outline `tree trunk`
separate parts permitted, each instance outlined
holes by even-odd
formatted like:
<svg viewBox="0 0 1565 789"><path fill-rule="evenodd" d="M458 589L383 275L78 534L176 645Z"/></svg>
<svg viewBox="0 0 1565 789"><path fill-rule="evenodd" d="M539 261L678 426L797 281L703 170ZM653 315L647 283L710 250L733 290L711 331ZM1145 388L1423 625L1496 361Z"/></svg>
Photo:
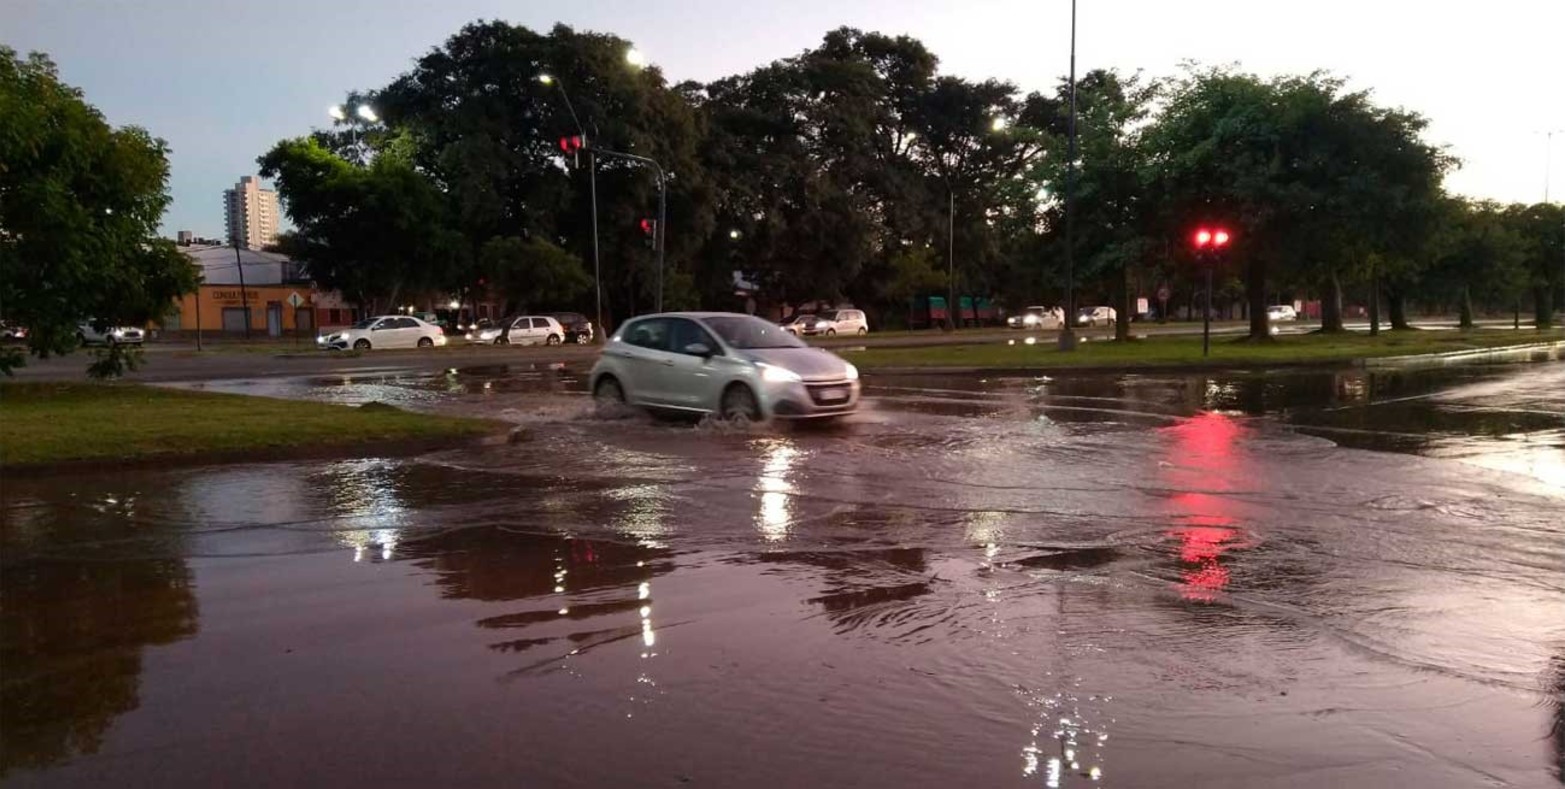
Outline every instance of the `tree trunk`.
<svg viewBox="0 0 1565 789"><path fill-rule="evenodd" d="M1386 296L1390 317L1391 326L1393 330L1407 330L1411 329L1406 312L1406 300L1405 293L1396 288L1389 288L1386 292Z"/></svg>
<svg viewBox="0 0 1565 789"><path fill-rule="evenodd" d="M1250 330L1248 340L1271 340L1269 318L1266 308L1266 264L1263 256L1251 254L1248 262L1246 288L1248 298Z"/></svg>
<svg viewBox="0 0 1565 789"><path fill-rule="evenodd" d="M1472 300L1469 286L1464 285L1461 292L1459 310L1459 329L1468 330L1475 328Z"/></svg>
<svg viewBox="0 0 1565 789"><path fill-rule="evenodd" d="M1547 284L1541 284L1534 287L1535 315L1534 323L1536 328L1541 329L1549 328L1553 323L1552 288Z"/></svg>
<svg viewBox="0 0 1565 789"><path fill-rule="evenodd" d="M1130 291L1128 279L1129 275L1128 265L1121 270L1117 287L1117 306L1115 324L1115 340L1122 342L1128 341L1130 337L1130 322L1131 314Z"/></svg>
<svg viewBox="0 0 1565 789"><path fill-rule="evenodd" d="M1372 259L1371 266L1369 301L1369 310L1370 336L1378 336L1380 328L1380 290L1378 278L1378 272Z"/></svg>
<svg viewBox="0 0 1565 789"><path fill-rule="evenodd" d="M1324 284L1324 290L1321 301L1322 326L1321 331L1325 333L1339 333L1344 331L1342 312L1342 298L1340 281L1334 268L1329 271Z"/></svg>

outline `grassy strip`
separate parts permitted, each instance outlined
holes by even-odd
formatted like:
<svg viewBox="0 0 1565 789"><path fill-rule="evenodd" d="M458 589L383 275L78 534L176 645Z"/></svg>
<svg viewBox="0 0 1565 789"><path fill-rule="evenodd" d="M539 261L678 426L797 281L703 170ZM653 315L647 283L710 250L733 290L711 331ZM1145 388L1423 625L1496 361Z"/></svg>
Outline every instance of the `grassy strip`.
<svg viewBox="0 0 1565 789"><path fill-rule="evenodd" d="M1082 343L1075 353L1061 353L1050 338L1028 346L1022 338L981 344L902 348L870 348L843 356L865 370L908 367L1005 368L1123 367L1272 364L1347 361L1377 357L1440 353L1565 339L1565 333L1557 329L1544 331L1425 331L1383 332L1378 338L1363 334L1282 336L1263 343L1240 342L1229 336L1213 337L1210 358L1203 358L1200 336L1155 337L1129 342L1095 341Z"/></svg>
<svg viewBox="0 0 1565 789"><path fill-rule="evenodd" d="M180 391L130 384L8 382L0 385L0 466L11 467L91 460L127 460L327 446L347 447L368 442L412 441L448 437L471 437L497 429L487 421L417 414L390 408L362 408L237 395Z"/></svg>

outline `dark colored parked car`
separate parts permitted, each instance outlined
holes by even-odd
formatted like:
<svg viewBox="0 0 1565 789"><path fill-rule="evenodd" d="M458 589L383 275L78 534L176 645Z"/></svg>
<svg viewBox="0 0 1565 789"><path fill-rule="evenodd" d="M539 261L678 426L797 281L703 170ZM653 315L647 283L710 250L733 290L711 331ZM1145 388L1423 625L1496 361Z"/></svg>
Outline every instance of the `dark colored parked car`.
<svg viewBox="0 0 1565 789"><path fill-rule="evenodd" d="M594 326L582 313L569 312L551 313L553 318L559 322L565 331L565 343L588 344L592 342L594 337Z"/></svg>

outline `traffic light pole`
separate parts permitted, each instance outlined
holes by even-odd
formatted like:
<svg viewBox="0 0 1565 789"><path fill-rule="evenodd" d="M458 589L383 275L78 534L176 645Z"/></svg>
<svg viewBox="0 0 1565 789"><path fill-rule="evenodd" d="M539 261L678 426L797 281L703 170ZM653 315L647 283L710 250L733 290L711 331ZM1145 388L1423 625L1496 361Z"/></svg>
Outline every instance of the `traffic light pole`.
<svg viewBox="0 0 1565 789"><path fill-rule="evenodd" d="M666 238L666 173L657 161L643 156L588 147L589 155L597 155L637 162L654 168L657 178L659 192L658 197L658 223L655 231L654 242L657 254L658 275L655 302L655 309L660 313L663 309L664 269Z"/></svg>
<svg viewBox="0 0 1565 789"><path fill-rule="evenodd" d="M1058 336L1058 349L1064 351L1074 351L1077 343L1073 328L1075 313L1073 287L1073 236L1077 147L1076 108L1076 81L1075 77L1076 55L1076 0L1072 0L1071 11L1069 99L1069 134L1065 215L1066 270L1065 323Z"/></svg>
<svg viewBox="0 0 1565 789"><path fill-rule="evenodd" d="M1210 349L1210 329L1213 292L1213 270L1215 266L1215 258L1209 253L1205 261L1205 292L1203 328L1203 358L1208 357Z"/></svg>

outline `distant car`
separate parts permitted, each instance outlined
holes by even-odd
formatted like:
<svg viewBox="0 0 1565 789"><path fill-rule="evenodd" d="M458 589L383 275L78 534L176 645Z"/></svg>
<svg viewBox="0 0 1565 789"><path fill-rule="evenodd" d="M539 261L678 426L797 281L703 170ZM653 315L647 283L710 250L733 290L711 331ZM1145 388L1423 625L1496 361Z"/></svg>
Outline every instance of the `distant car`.
<svg viewBox="0 0 1565 789"><path fill-rule="evenodd" d="M1079 310L1076 317L1076 324L1080 326L1094 326L1101 325L1108 326L1114 324L1117 314L1114 308L1103 306L1084 307Z"/></svg>
<svg viewBox="0 0 1565 789"><path fill-rule="evenodd" d="M144 330L140 328L123 326L113 327L106 327L104 331L98 331L91 320L78 322L77 338L82 345L100 344L105 345L141 345L144 340Z"/></svg>
<svg viewBox="0 0 1565 789"><path fill-rule="evenodd" d="M832 336L839 334L846 334L865 335L869 331L866 316L862 310L854 309L838 309L824 311L817 314L816 331L821 334Z"/></svg>
<svg viewBox="0 0 1565 789"><path fill-rule="evenodd" d="M780 327L753 316L731 313L669 313L639 317L623 324L609 341L590 375L589 388L597 402L608 405L627 404L661 410L716 414L728 419L803 418L836 417L855 411L861 390L857 368L826 350L811 347Z"/></svg>
<svg viewBox="0 0 1565 789"><path fill-rule="evenodd" d="M529 345L536 344L557 345L563 342L566 332L563 326L554 318L546 316L518 316L503 320L497 325L468 334L467 339L472 342L484 344L507 345Z"/></svg>
<svg viewBox="0 0 1565 789"><path fill-rule="evenodd" d="M413 317L390 315L366 318L345 329L317 338L318 345L328 350L360 350L406 348L429 348L447 345L447 339L442 329L438 326Z"/></svg>
<svg viewBox="0 0 1565 789"><path fill-rule="evenodd" d="M594 326L582 313L569 312L562 312L549 315L564 328L564 342L572 344L590 344L594 338Z"/></svg>
<svg viewBox="0 0 1565 789"><path fill-rule="evenodd" d="M796 315L793 319L781 323L782 330L795 336L815 335L818 319L814 314L804 313Z"/></svg>
<svg viewBox="0 0 1565 789"><path fill-rule="evenodd" d="M0 341L13 342L18 342L25 341L28 336L28 332L26 328L18 325L6 323L0 323Z"/></svg>
<svg viewBox="0 0 1565 789"><path fill-rule="evenodd" d="M1042 306L1029 306L1021 313L1007 318L1007 326L1016 329L1059 329L1063 323L1063 313L1059 308L1049 308Z"/></svg>
<svg viewBox="0 0 1565 789"><path fill-rule="evenodd" d="M1297 312L1293 306L1289 305L1275 305L1267 307L1267 313L1269 321L1296 321L1298 317Z"/></svg>

